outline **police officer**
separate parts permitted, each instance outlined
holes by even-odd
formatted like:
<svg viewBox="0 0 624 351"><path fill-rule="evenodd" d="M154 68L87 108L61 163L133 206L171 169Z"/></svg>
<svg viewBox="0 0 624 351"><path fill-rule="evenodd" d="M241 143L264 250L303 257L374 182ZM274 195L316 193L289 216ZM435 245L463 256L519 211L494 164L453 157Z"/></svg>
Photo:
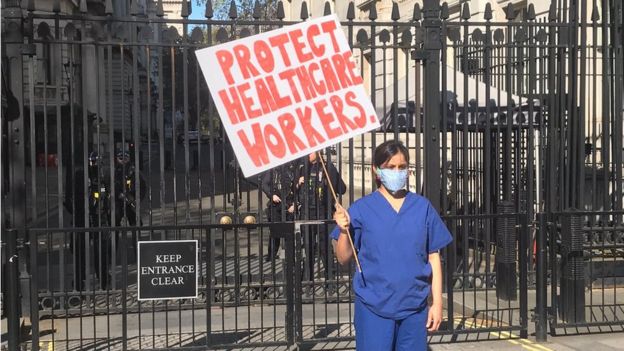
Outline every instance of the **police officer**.
<svg viewBox="0 0 624 351"><path fill-rule="evenodd" d="M266 172L262 179L262 190L269 199L267 206L267 219L272 222L289 221L293 221L296 217L298 211L299 205L297 201L299 186L297 182L301 175L301 164L300 160L295 160L279 168ZM265 260L269 261L277 257L281 238L271 237L269 241L268 255Z"/></svg>
<svg viewBox="0 0 624 351"><path fill-rule="evenodd" d="M114 173L115 181L115 226L120 226L124 217L126 220L128 225L132 226L136 226L136 196L135 173L134 165L130 161L130 154L126 151L119 151L116 155L115 169Z"/></svg>
<svg viewBox="0 0 624 351"><path fill-rule="evenodd" d="M317 220L330 219L334 209L334 200L329 187L328 177L337 196L346 193L346 186L333 163L327 161L326 164L328 175L324 174L324 169L319 159L319 155L315 152L310 154L306 157L299 183L303 185L300 194L300 200L302 203L302 217L306 219ZM327 239L327 234L333 227L329 228L325 225L319 226L311 226L305 227L310 230L305 234L307 241L304 247L307 249L306 258L306 264L307 278L311 280L314 276L314 264L319 256L323 264L326 279L328 279L330 274L329 263L329 243Z"/></svg>
<svg viewBox="0 0 624 351"><path fill-rule="evenodd" d="M123 149L116 154L114 175L115 187L115 226L121 226L123 218L125 218L127 225L133 227L137 225L137 197L136 170L130 158L130 154ZM143 198L146 192L146 186L143 177L139 174L140 197ZM136 250L137 232L133 231L132 235L131 248ZM141 222L139 217L139 224Z"/></svg>
<svg viewBox="0 0 624 351"><path fill-rule="evenodd" d="M89 154L88 162L89 192L89 211L90 225L91 227L100 226L108 226L110 219L110 207L108 189L108 185L100 167L101 159L98 153L94 151Z"/></svg>
<svg viewBox="0 0 624 351"><path fill-rule="evenodd" d="M92 228L110 226L110 202L109 187L101 168L101 158L98 152L90 152L88 160L89 192L88 200L89 202L89 226ZM101 289L107 289L110 278L109 270L111 261L111 240L109 231L91 232L91 241L93 245L93 260L96 274L99 280Z"/></svg>
<svg viewBox="0 0 624 351"><path fill-rule="evenodd" d="M74 228L84 228L88 226L93 229L100 226L107 227L110 222L110 210L108 196L108 186L101 172L100 163L101 159L97 152L91 152L88 157L87 172L87 185L86 190L83 182L84 176L84 167L76 167L73 173L68 171L66 190L66 200L65 205L67 209L73 216ZM94 271L100 283L100 288L105 289L108 285L108 276L110 245L109 233L92 231L88 232L75 232L71 243L71 247L74 258L74 288L78 291L83 291L86 278L87 259L85 246L94 247L88 263L90 267L96 267ZM87 210L87 221L85 221L85 206Z"/></svg>

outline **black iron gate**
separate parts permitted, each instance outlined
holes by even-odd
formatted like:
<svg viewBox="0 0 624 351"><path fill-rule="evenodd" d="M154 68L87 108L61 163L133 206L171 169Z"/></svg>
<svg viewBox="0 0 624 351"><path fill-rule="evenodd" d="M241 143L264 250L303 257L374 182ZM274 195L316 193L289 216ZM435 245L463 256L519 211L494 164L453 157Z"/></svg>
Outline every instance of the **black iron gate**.
<svg viewBox="0 0 624 351"><path fill-rule="evenodd" d="M328 242L320 239L331 228L330 213L310 214L303 205L297 217L268 222L262 176L245 179L240 173L192 52L196 49L274 29L310 17L307 3L258 2L251 8L214 9L208 0L203 19L190 19L190 5L183 0L179 20L165 17L162 1L81 1L78 6L51 0L49 8L31 0L23 10L19 1L3 1L2 240L8 280L2 311L9 317L10 348L27 343L33 348L76 349L94 348L135 349L242 347L252 345L295 345L353 340L351 276L353 269L336 265ZM548 323L552 330L623 326L622 304L616 297L622 282L622 180L623 100L622 3L616 0L559 0L542 9L538 3L471 9L468 3L454 5L428 0L378 9L376 3L333 2L311 10L314 15L338 13L383 127L324 151L328 161L336 165L349 190L340 199L346 205L374 190L370 160L372 148L388 138L401 139L411 152L410 190L428 195L455 236L444 256L445 324L430 340L436 342L489 338L527 337L533 306L538 338L545 338ZM200 241L200 297L170 302L137 302L134 240L192 239ZM283 246L272 255L270 227ZM31 332L19 334L20 316ZM308 191L299 201L306 205Z"/></svg>

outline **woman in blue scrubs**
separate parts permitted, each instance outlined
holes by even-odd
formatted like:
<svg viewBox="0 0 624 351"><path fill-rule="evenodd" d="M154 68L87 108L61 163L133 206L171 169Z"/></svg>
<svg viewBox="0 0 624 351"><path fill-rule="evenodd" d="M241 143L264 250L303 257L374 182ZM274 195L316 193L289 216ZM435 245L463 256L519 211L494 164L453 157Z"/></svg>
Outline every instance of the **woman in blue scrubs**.
<svg viewBox="0 0 624 351"><path fill-rule="evenodd" d="M339 262L344 265L349 263L353 256L347 232L348 227L352 236L362 270L354 274L353 285L355 296L355 315L356 347L358 351L427 350L427 331L437 331L442 319L442 272L439 250L452 242L452 237L437 212L426 198L406 190L408 172L409 152L401 142L392 140L383 143L376 148L373 161L378 184L378 190L354 202L348 211L338 205L334 217L338 225L331 235L335 242L335 253ZM430 293L432 297L432 305L428 306L427 300Z"/></svg>

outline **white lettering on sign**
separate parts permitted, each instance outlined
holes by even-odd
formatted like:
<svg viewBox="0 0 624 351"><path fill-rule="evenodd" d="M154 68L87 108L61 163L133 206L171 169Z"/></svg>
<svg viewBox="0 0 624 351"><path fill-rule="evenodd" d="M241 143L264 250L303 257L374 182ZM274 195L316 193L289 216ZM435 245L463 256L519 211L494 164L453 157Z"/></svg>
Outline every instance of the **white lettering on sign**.
<svg viewBox="0 0 624 351"><path fill-rule="evenodd" d="M141 275L153 275L174 274L185 273L190 274L195 273L195 265L182 265L178 266L153 266L141 267Z"/></svg>
<svg viewBox="0 0 624 351"><path fill-rule="evenodd" d="M182 256L178 254L176 255L171 254L173 255L156 255L156 262L159 263L175 263L180 261L181 257Z"/></svg>
<svg viewBox="0 0 624 351"><path fill-rule="evenodd" d="M137 296L139 301L152 300L187 298L197 298L198 286L198 240L166 240L164 241L139 241L137 251Z"/></svg>
<svg viewBox="0 0 624 351"><path fill-rule="evenodd" d="M182 277L155 277L157 278L152 278L151 281L152 285L156 286L167 285L183 285L184 283L184 278Z"/></svg>
<svg viewBox="0 0 624 351"><path fill-rule="evenodd" d="M141 275L161 275L184 274L191 274L195 273L195 265L178 265L170 266L162 265L160 266L153 266L141 267ZM180 276L166 276L164 277L155 277L151 279L151 284L154 286L184 285L184 278ZM155 258L156 263L177 263L181 261L183 255L177 254L165 254L161 255L156 255Z"/></svg>

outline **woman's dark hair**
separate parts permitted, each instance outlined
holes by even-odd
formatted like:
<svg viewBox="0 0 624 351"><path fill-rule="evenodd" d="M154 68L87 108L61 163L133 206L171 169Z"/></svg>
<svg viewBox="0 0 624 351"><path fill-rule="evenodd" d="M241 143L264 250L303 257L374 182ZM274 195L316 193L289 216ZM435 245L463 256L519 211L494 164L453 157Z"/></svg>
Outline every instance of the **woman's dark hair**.
<svg viewBox="0 0 624 351"><path fill-rule="evenodd" d="M375 167L380 167L389 160L395 155L399 153L403 154L407 163L409 163L409 153L407 149L401 141L395 140L389 140L377 146L374 152L373 162Z"/></svg>

